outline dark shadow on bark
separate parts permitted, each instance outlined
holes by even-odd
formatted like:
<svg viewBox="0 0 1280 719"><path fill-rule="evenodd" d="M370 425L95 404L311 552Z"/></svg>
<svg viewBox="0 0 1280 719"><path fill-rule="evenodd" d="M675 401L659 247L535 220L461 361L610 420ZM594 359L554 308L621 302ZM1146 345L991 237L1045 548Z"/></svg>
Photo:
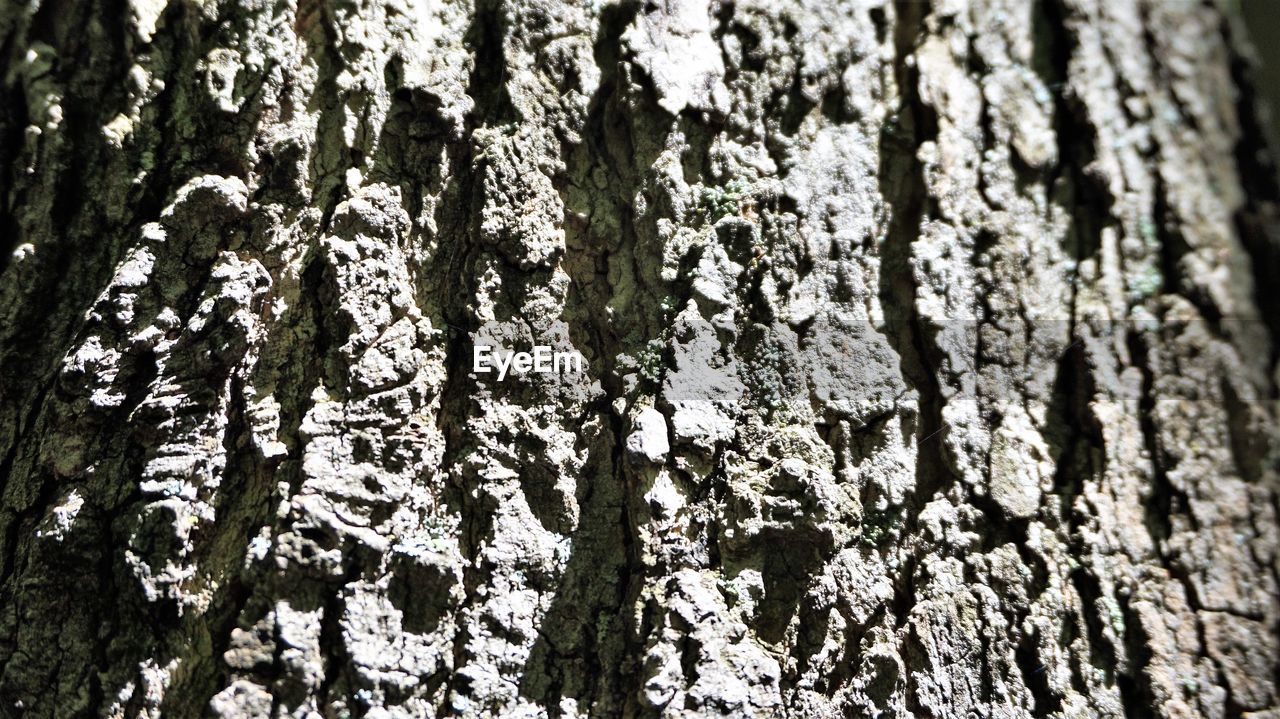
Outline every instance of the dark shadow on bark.
<svg viewBox="0 0 1280 719"><path fill-rule="evenodd" d="M599 419L600 434L582 437L582 444L593 449L575 494L582 513L571 539L573 549L522 674L521 694L540 703L555 717L562 698L574 698L585 712L633 712L640 682L638 638L646 635L643 627L632 626L628 608L644 585L645 576L635 554L634 535L640 503L637 472L622 460L623 421L603 399L590 409ZM608 282L609 262L637 262L638 253L654 251L642 239L654 221L652 203L647 215L637 215L630 199L645 186L650 168L662 148L671 120L659 111L650 87L641 98L625 96L626 79L621 76L621 36L640 10L638 5L630 3L605 9L595 55L603 76L589 107L582 144L569 150L564 160L570 175L557 181L568 215L613 214L621 228L615 237L606 225L565 223L566 253L563 263L572 283L564 314L575 347L589 348L590 374L599 378L607 397L625 396L615 362L627 339L618 336L598 308L609 306L615 292ZM571 186L588 187L597 173L603 173L608 186L594 197L596 208L580 207ZM647 327L654 319L634 318L634 323Z"/></svg>

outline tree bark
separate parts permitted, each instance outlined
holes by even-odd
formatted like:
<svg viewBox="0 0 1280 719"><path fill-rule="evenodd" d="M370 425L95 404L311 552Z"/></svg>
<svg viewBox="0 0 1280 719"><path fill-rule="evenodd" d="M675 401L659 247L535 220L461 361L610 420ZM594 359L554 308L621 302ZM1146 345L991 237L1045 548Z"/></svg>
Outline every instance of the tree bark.
<svg viewBox="0 0 1280 719"><path fill-rule="evenodd" d="M33 0L0 4L0 716L585 716L1278 717L1277 351L1280 334L1280 194L1261 140L1242 29L1216 7L1196 1L936 2L411 0ZM575 349L587 359L582 374L506 376L474 372L475 345Z"/></svg>

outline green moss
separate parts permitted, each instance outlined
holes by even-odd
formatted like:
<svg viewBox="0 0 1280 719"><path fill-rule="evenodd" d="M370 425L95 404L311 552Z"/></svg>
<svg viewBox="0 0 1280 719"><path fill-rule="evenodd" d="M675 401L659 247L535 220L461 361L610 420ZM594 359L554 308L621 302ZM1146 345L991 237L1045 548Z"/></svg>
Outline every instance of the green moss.
<svg viewBox="0 0 1280 719"><path fill-rule="evenodd" d="M708 221L713 223L722 217L732 214L736 214L740 209L742 201L747 197L748 186L745 181L736 179L728 181L725 185L709 187L702 190L700 200L700 209Z"/></svg>
<svg viewBox="0 0 1280 719"><path fill-rule="evenodd" d="M637 353L636 360L639 373L645 379L655 384L660 381L664 373L664 363L663 354L664 342L656 339L648 341L644 347Z"/></svg>
<svg viewBox="0 0 1280 719"><path fill-rule="evenodd" d="M1159 247L1158 239L1157 226L1154 220L1150 217L1143 217L1139 222L1139 232L1142 240L1147 247Z"/></svg>
<svg viewBox="0 0 1280 719"><path fill-rule="evenodd" d="M1163 276L1158 268L1153 265L1146 268L1137 275L1131 283L1131 291L1137 300L1143 300L1158 294L1163 284Z"/></svg>
<svg viewBox="0 0 1280 719"><path fill-rule="evenodd" d="M1123 635L1125 626L1125 622L1123 613L1118 603L1114 598L1108 596L1101 599L1102 603L1105 607L1110 624L1114 631L1119 635Z"/></svg>
<svg viewBox="0 0 1280 719"><path fill-rule="evenodd" d="M869 547L876 547L886 540L897 536L901 531L903 520L901 512L892 508L887 510L869 510L863 515L860 540L863 545Z"/></svg>
<svg viewBox="0 0 1280 719"><path fill-rule="evenodd" d="M680 306L678 299L671 295L667 295L660 301L660 308L662 315L663 322L669 321L673 319Z"/></svg>

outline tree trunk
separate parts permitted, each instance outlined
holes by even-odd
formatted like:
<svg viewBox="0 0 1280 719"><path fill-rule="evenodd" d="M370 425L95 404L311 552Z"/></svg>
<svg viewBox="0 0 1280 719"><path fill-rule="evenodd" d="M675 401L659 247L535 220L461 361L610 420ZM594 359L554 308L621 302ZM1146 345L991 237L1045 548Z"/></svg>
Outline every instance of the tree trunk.
<svg viewBox="0 0 1280 719"><path fill-rule="evenodd" d="M1241 29L1211 4L1172 1L901 2L410 0L29 0L0 7L0 716L646 716L1279 717L1277 353L1280 324L1278 189L1260 137ZM582 372L507 374L477 372L474 349L580 351Z"/></svg>

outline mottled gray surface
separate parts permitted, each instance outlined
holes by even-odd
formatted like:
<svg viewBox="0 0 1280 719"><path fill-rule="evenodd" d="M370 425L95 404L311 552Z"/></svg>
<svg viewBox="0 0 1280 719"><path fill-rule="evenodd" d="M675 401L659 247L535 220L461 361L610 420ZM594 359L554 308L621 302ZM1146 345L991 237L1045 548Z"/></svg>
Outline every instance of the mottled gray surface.
<svg viewBox="0 0 1280 719"><path fill-rule="evenodd" d="M0 5L0 716L259 717L599 716L1278 717L1277 355L1280 306L1276 179L1262 148L1239 28L1200 2L1087 0L940 2L475 0L126 0L116 3L14 0ZM506 378L470 372L475 341L576 349L590 365L583 376Z"/></svg>

